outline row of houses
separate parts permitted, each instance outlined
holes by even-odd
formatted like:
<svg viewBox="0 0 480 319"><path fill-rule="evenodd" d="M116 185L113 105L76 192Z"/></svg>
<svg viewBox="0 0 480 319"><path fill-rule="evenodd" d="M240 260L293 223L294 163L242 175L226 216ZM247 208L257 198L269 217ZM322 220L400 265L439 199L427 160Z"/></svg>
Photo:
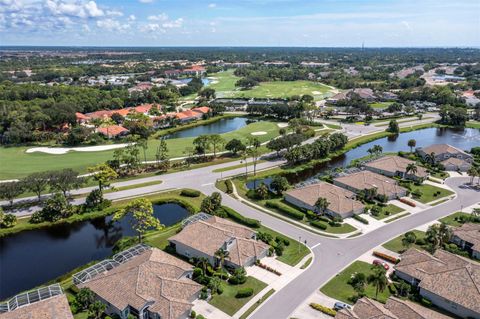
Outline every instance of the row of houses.
<svg viewBox="0 0 480 319"><path fill-rule="evenodd" d="M166 319L187 318L191 312L193 301L198 298L203 286L192 280L193 268L191 264L163 251L143 244L139 244L85 269L73 276L73 282L79 289L88 288L94 293L96 298L107 306L105 313L125 319L132 315L139 318ZM206 258L213 267L219 265L219 258L215 255L220 249L229 253L225 261L225 265L235 268L250 266L268 254L269 245L257 240L255 232L248 228L225 219L203 213L199 213L184 220L181 231L169 239L170 245L178 254L188 258ZM17 296L0 306L0 319L45 319L50 318L73 319L67 300L63 294L59 285L55 285L54 289L49 287Z"/></svg>
<svg viewBox="0 0 480 319"><path fill-rule="evenodd" d="M338 93L328 98L326 101L327 104L336 104L338 101L351 99L354 95L358 95L362 99L372 102L380 100L393 101L398 99L397 94L388 91L384 92L375 92L369 88L357 88L353 89L350 89L343 92Z"/></svg>
<svg viewBox="0 0 480 319"><path fill-rule="evenodd" d="M174 123L185 123L201 119L207 116L211 113L211 108L204 106L195 108L179 112L168 113L160 115L152 115L151 112L152 108L156 108L160 112L161 106L153 104L143 104L143 105L115 110L102 110L84 114L77 112L75 115L78 124L89 126L92 121L98 119L105 121L110 120L114 114L118 114L125 118L134 112L143 114L149 117L149 122L148 124L154 128L163 128L171 126ZM115 125L103 125L95 129L99 133L109 138L115 138L129 134L129 130L120 124Z"/></svg>
<svg viewBox="0 0 480 319"><path fill-rule="evenodd" d="M203 75L206 71L205 67L198 65L197 65L190 66L192 67L181 69L167 70L164 72L165 76L170 78L172 77L176 77L184 75L191 76L199 76Z"/></svg>

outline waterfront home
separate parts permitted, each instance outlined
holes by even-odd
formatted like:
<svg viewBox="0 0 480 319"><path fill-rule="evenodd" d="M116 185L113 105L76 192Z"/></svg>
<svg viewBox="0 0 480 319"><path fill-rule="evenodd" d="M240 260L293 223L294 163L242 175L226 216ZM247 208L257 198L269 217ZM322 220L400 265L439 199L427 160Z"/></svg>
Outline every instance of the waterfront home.
<svg viewBox="0 0 480 319"><path fill-rule="evenodd" d="M189 258L199 258L204 257L214 266L218 265L220 261L215 254L221 250L228 252L228 258L224 261L225 265L237 268L254 265L254 263L267 255L269 246L261 241L257 241L255 232L249 228L219 217L209 215L204 213L200 213L184 221L184 227L179 233L169 238L170 245L179 254Z"/></svg>
<svg viewBox="0 0 480 319"><path fill-rule="evenodd" d="M462 249L468 252L473 258L480 259L480 224L476 223L466 223L461 226L453 229L453 235L451 241Z"/></svg>
<svg viewBox="0 0 480 319"><path fill-rule="evenodd" d="M384 196L388 199L395 199L401 197L406 196L407 190L404 188L398 185L397 181L388 177L366 170L339 177L334 179L334 185L336 185L352 191L358 194L361 191L372 189L376 189L378 195Z"/></svg>
<svg viewBox="0 0 480 319"><path fill-rule="evenodd" d="M471 167L473 160L473 156L455 147L448 144L436 144L426 147L421 147L416 149L417 153L425 160L431 161L433 158L435 162L441 163L444 166L446 170L455 171L459 170L462 171L467 171Z"/></svg>
<svg viewBox="0 0 480 319"><path fill-rule="evenodd" d="M107 305L106 314L118 316L122 319L126 319L131 315L140 318L155 318L168 319L187 318L193 306L192 302L198 298L202 286L190 279L193 272L191 265L161 250L144 245L138 245L113 256L112 260L105 260L74 275L74 282L78 288L88 288L93 291L97 299Z"/></svg>
<svg viewBox="0 0 480 319"><path fill-rule="evenodd" d="M335 319L414 319L447 319L452 317L440 313L431 309L424 307L419 304L410 301L392 297L388 298L387 302L383 304L375 300L365 297L363 297L356 302L352 309L343 309L337 312Z"/></svg>
<svg viewBox="0 0 480 319"><path fill-rule="evenodd" d="M321 182L319 183L291 190L285 193L285 201L286 201L298 207L320 213L315 206L316 201L320 198L325 198L329 204L324 213L334 217L346 218L363 212L365 206L360 202L355 199L356 196L353 192L325 182Z"/></svg>
<svg viewBox="0 0 480 319"><path fill-rule="evenodd" d="M432 255L427 252L412 248L404 252L400 257L401 261L394 267L396 275L403 280L418 288L420 295L429 300L435 305L448 311L462 318L480 318L480 265L476 262L443 250L438 250Z"/></svg>
<svg viewBox="0 0 480 319"><path fill-rule="evenodd" d="M39 288L34 290L19 294L0 304L0 318L3 319L74 319L73 318L68 301L59 284L54 284L49 286Z"/></svg>
<svg viewBox="0 0 480 319"><path fill-rule="evenodd" d="M363 165L367 170L387 176L392 177L396 176L402 178L420 181L422 181L427 178L428 174L427 170L423 167L417 165L414 161L398 156L392 155L394 156L384 156L382 157L363 164ZM407 167L412 164L416 165L416 172L407 171Z"/></svg>
<svg viewBox="0 0 480 319"><path fill-rule="evenodd" d="M129 130L121 126L117 125L109 125L111 126L100 127L96 129L96 132L105 136L110 139L119 137L127 135L129 132Z"/></svg>

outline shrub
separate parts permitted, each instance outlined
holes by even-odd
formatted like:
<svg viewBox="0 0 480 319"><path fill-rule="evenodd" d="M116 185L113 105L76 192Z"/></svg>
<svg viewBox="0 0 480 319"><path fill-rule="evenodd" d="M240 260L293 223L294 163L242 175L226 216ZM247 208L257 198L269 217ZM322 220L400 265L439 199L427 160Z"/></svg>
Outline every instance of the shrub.
<svg viewBox="0 0 480 319"><path fill-rule="evenodd" d="M275 208L277 209L286 215L293 218L298 220L302 220L303 219L305 215L301 212L289 206L279 202L271 201L266 201L266 206L271 208Z"/></svg>
<svg viewBox="0 0 480 319"><path fill-rule="evenodd" d="M426 244L426 242L424 238L417 238L415 243L418 245L422 246Z"/></svg>
<svg viewBox="0 0 480 319"><path fill-rule="evenodd" d="M248 227L257 228L259 228L261 225L260 221L259 221L255 219L248 218L243 216L234 210L228 207L224 206L222 206L222 208L226 213L228 217L235 221Z"/></svg>
<svg viewBox="0 0 480 319"><path fill-rule="evenodd" d="M196 319L206 319L203 315L199 314L200 315L197 315Z"/></svg>
<svg viewBox="0 0 480 319"><path fill-rule="evenodd" d="M274 247L276 255L278 256L282 256L283 255L284 247L285 247L283 243L284 242L281 242L279 243Z"/></svg>
<svg viewBox="0 0 480 319"><path fill-rule="evenodd" d="M424 297L422 297L421 300L422 305L426 306L427 307L432 307L432 302L428 299Z"/></svg>
<svg viewBox="0 0 480 319"><path fill-rule="evenodd" d="M375 256L383 259L393 263L396 264L399 260L395 257L385 254L381 252L375 251L373 251L373 255Z"/></svg>
<svg viewBox="0 0 480 319"><path fill-rule="evenodd" d="M196 318L196 313L193 309L190 314L190 318Z"/></svg>
<svg viewBox="0 0 480 319"><path fill-rule="evenodd" d="M327 229L327 225L326 225L323 223L319 221L315 220L314 221L310 221L310 225L311 225L315 227L320 229L325 230Z"/></svg>
<svg viewBox="0 0 480 319"><path fill-rule="evenodd" d="M249 297L253 295L253 288L243 288L238 290L235 297L238 298L244 298Z"/></svg>
<svg viewBox="0 0 480 319"><path fill-rule="evenodd" d="M354 214L353 217L355 219L361 222L361 223L366 224L368 225L369 223L369 221L361 216L356 214Z"/></svg>
<svg viewBox="0 0 480 319"><path fill-rule="evenodd" d="M316 303L310 303L310 307L316 310L326 314L330 316L335 317L337 312L335 310L324 306Z"/></svg>
<svg viewBox="0 0 480 319"><path fill-rule="evenodd" d="M229 180L225 180L226 192L228 194L234 193L233 192L233 186L232 181L228 179Z"/></svg>
<svg viewBox="0 0 480 319"><path fill-rule="evenodd" d="M257 267L258 265L259 267L275 274L276 275L281 276L282 274L278 271L277 270L270 267L264 264L262 264L259 260L257 263Z"/></svg>
<svg viewBox="0 0 480 319"><path fill-rule="evenodd" d="M5 214L0 222L0 228L9 228L15 226L17 223L17 217L13 214ZM3 212L2 213L3 215Z"/></svg>
<svg viewBox="0 0 480 319"><path fill-rule="evenodd" d="M200 191L191 189L183 189L180 194L181 196L188 197L199 197L201 195Z"/></svg>
<svg viewBox="0 0 480 319"><path fill-rule="evenodd" d="M290 244L289 240L283 237L277 236L276 235L275 240L278 243L282 243L286 246L289 246Z"/></svg>

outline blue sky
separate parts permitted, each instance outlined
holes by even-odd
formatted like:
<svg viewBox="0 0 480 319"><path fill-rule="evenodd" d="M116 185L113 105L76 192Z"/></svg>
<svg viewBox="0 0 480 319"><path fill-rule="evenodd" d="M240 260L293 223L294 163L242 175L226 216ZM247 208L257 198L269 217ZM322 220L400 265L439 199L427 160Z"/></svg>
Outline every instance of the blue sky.
<svg viewBox="0 0 480 319"><path fill-rule="evenodd" d="M480 0L270 0L208 0L0 0L0 45L7 45L154 46L312 46L321 47L338 46L359 47L364 40L366 47L480 46Z"/></svg>

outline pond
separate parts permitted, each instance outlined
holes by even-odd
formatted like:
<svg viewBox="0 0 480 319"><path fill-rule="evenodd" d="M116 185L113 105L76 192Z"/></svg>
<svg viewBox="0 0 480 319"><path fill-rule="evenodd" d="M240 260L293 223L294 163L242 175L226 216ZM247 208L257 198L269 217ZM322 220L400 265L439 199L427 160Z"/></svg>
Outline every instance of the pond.
<svg viewBox="0 0 480 319"><path fill-rule="evenodd" d="M207 78L202 78L201 80L204 86L206 86L210 84L211 80ZM187 84L193 79L191 78L186 78L184 79L180 79L179 81L183 83Z"/></svg>
<svg viewBox="0 0 480 319"><path fill-rule="evenodd" d="M409 151L410 149L407 144L409 139L415 139L417 144L416 147L423 147L435 144L441 144L446 143L461 149L469 151L473 146L480 146L480 130L471 128L460 129L440 128L429 128L400 134L398 136L382 138L362 145L349 151L342 155L326 163L321 163L310 169L297 173L285 175L291 184L295 184L303 181L316 175L338 167L345 167L353 160L370 154L366 151L376 144L382 146L384 153L388 152ZM269 184L269 182L259 178L256 183L257 187L263 181ZM246 185L248 189L253 189L253 181L251 181Z"/></svg>
<svg viewBox="0 0 480 319"><path fill-rule="evenodd" d="M168 139L177 138L196 137L200 135L207 134L220 134L229 132L237 130L247 125L248 118L236 117L232 118L221 119L212 123L191 128L183 130L170 134L165 137Z"/></svg>
<svg viewBox="0 0 480 319"><path fill-rule="evenodd" d="M128 217L116 222L112 222L112 217L108 216L89 221L67 224L41 229L23 232L4 238L0 238L0 301L25 290L31 289L36 286L41 285L93 260L101 260L111 255L113 246L122 236L135 236L136 232L132 230ZM189 212L183 207L174 203L154 205L154 213L164 226L174 225L188 216Z"/></svg>

